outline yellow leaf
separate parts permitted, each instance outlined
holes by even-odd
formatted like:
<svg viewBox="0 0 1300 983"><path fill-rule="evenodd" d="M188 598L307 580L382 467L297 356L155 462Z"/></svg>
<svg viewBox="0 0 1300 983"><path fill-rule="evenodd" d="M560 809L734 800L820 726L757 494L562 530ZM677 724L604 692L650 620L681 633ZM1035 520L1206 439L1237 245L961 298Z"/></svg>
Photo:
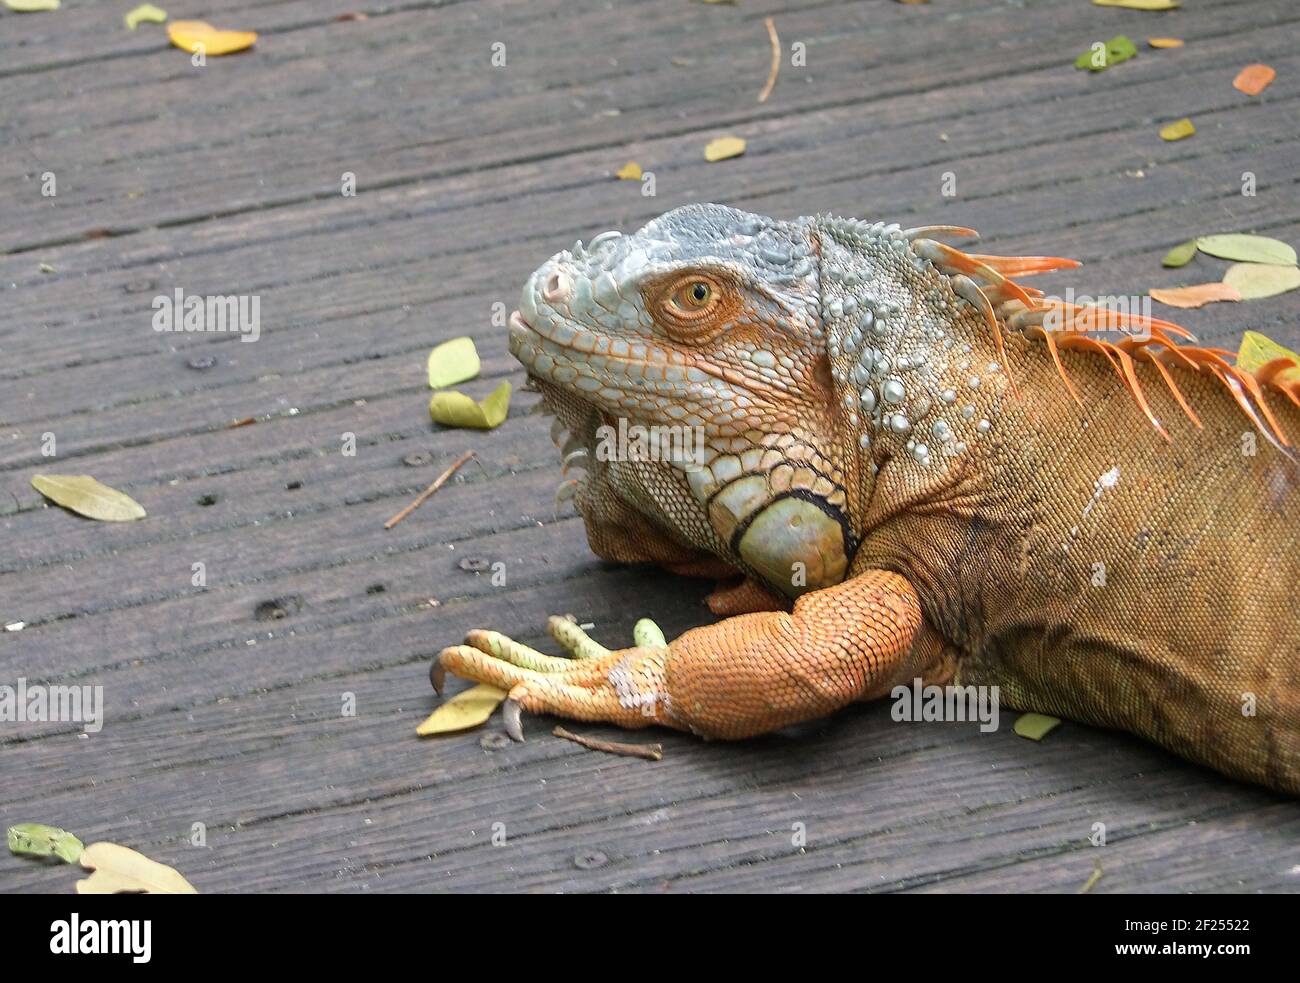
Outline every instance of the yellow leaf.
<svg viewBox="0 0 1300 983"><path fill-rule="evenodd" d="M460 731L479 726L486 721L507 696L506 692L498 688L481 683L458 694L437 708L416 730L418 737Z"/></svg>
<svg viewBox="0 0 1300 983"><path fill-rule="evenodd" d="M1039 741L1061 724L1061 719L1050 716L1036 713L1025 713L1016 720L1013 726L1014 734L1031 740Z"/></svg>
<svg viewBox="0 0 1300 983"><path fill-rule="evenodd" d="M161 894L197 894L196 889L173 868L152 860L133 850L111 842L99 842L86 847L80 858L81 866L94 872L87 878L76 883L76 891L80 894L140 893Z"/></svg>
<svg viewBox="0 0 1300 983"><path fill-rule="evenodd" d="M60 6L60 0L3 0L4 5L11 10L18 12L37 12L58 10Z"/></svg>
<svg viewBox="0 0 1300 983"><path fill-rule="evenodd" d="M623 180L631 180L635 181L640 180L643 175L642 167L636 161L630 161L615 173L616 177Z"/></svg>
<svg viewBox="0 0 1300 983"><path fill-rule="evenodd" d="M1233 81L1233 87L1249 96L1255 96L1261 93L1276 77L1276 71L1270 66L1263 64L1252 64L1242 69Z"/></svg>
<svg viewBox="0 0 1300 983"><path fill-rule="evenodd" d="M1092 0L1095 6L1116 7L1135 10L1156 11L1177 9L1180 5L1180 0Z"/></svg>
<svg viewBox="0 0 1300 983"><path fill-rule="evenodd" d="M127 495L102 483L90 476L56 475L36 475L31 478L31 485L43 495L58 504L86 517L103 521L121 522L137 520L146 517L146 510Z"/></svg>
<svg viewBox="0 0 1300 983"><path fill-rule="evenodd" d="M124 20L127 28L135 30L139 23L145 22L161 24L165 22L167 18L166 12L153 4L145 3L134 8L125 15Z"/></svg>
<svg viewBox="0 0 1300 983"><path fill-rule="evenodd" d="M427 362L427 370L430 389L438 389L472 379L479 374L481 365L473 340L468 337L460 337L437 345L431 350Z"/></svg>
<svg viewBox="0 0 1300 983"><path fill-rule="evenodd" d="M484 401L477 402L457 391L436 392L429 403L429 411L434 422L451 427L465 427L479 429L492 429L504 421L508 414L511 387L509 381L501 383Z"/></svg>
<svg viewBox="0 0 1300 983"><path fill-rule="evenodd" d="M184 20L171 22L167 28L169 38L174 46L193 53L200 52L207 56L218 56L236 52L249 48L257 41L257 32L224 30L218 29L203 21Z"/></svg>
<svg viewBox="0 0 1300 983"><path fill-rule="evenodd" d="M1297 363L1297 368L1285 370L1277 378L1284 381L1300 381L1300 355L1278 344L1259 332L1245 331L1236 361L1237 367L1244 371L1254 373L1266 364L1279 358L1288 358Z"/></svg>
<svg viewBox="0 0 1300 983"><path fill-rule="evenodd" d="M747 144L743 138L727 136L714 139L707 144L704 153L707 162L714 162L739 156L745 152Z"/></svg>
<svg viewBox="0 0 1300 983"><path fill-rule="evenodd" d="M1190 118L1184 118L1162 128L1159 132L1160 137L1167 141L1175 141L1189 137L1195 134L1196 130Z"/></svg>
<svg viewBox="0 0 1300 983"><path fill-rule="evenodd" d="M1185 43L1182 39L1167 37L1153 37L1147 39L1149 46L1156 49L1170 49L1183 47Z"/></svg>
<svg viewBox="0 0 1300 983"><path fill-rule="evenodd" d="M1223 301L1239 301L1243 298L1236 289L1226 283L1207 283L1203 284L1171 288L1153 288L1148 291L1151 298L1166 305L1184 309L1198 308L1208 303Z"/></svg>
<svg viewBox="0 0 1300 983"><path fill-rule="evenodd" d="M1290 265L1279 265L1256 263L1236 263L1228 268L1223 278L1224 283L1236 289L1244 299L1259 299L1274 296L1300 287L1300 268Z"/></svg>

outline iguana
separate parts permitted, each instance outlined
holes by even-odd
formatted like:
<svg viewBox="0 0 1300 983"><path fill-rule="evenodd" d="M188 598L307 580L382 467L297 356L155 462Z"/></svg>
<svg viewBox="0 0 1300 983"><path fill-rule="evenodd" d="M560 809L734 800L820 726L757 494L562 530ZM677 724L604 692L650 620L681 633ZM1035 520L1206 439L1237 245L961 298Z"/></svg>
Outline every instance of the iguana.
<svg viewBox="0 0 1300 983"><path fill-rule="evenodd" d="M1285 357L1248 373L1174 324L1124 310L1069 304L1016 282L1022 276L1079 265L1067 259L969 254L939 241L975 235L949 225L909 229L829 215L782 221L708 203L670 210L631 236L609 231L552 257L529 278L509 325L509 344L553 414L569 465L586 469L568 485L595 554L616 561L657 563L679 574L744 578L708 599L724 621L610 653L567 621L551 619L552 633L583 659L550 657L494 632L480 631L442 652L432 674L438 686L445 671L509 690L507 728L518 738L520 709L631 727L660 724L712 738L738 739L773 731L912 682L1000 687L1002 704L1128 731L1231 776L1300 794L1300 470L1290 436L1300 434L1300 369ZM646 427L662 453L618 456L605 446L623 423ZM686 448L663 435L697 435Z"/></svg>

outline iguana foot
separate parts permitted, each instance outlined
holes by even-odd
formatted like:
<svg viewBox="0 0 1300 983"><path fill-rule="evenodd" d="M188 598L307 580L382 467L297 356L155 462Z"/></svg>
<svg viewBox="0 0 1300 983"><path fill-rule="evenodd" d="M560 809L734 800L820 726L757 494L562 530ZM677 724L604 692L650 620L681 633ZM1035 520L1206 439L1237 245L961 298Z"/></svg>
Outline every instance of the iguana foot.
<svg viewBox="0 0 1300 983"><path fill-rule="evenodd" d="M885 693L899 679L909 679L926 667L914 664L934 655L912 645L923 623L917 595L905 578L885 571L867 571L842 583L802 596L792 611L745 614L686 632L668 645L653 623L638 622L635 647L611 651L597 644L570 620L552 617L547 624L551 634L575 655L574 659L551 657L493 631L471 631L465 644L444 649L431 675L438 688L443 670L508 691L506 722L510 736L521 741L520 710L636 728L659 724L720 739L737 739L764 733L827 714L865 696Z"/></svg>
<svg viewBox="0 0 1300 983"><path fill-rule="evenodd" d="M444 649L430 672L434 688L441 694L445 671L507 690L510 696L504 711L507 732L516 741L524 741L519 711L546 712L574 719L613 722L632 729L656 723L655 695L664 690L664 661L669 648L660 629L649 619L641 619L634 628L636 647L613 652L593 640L571 619L552 615L548 620L548 632L571 653L571 658L549 656L495 631L471 630L465 644Z"/></svg>

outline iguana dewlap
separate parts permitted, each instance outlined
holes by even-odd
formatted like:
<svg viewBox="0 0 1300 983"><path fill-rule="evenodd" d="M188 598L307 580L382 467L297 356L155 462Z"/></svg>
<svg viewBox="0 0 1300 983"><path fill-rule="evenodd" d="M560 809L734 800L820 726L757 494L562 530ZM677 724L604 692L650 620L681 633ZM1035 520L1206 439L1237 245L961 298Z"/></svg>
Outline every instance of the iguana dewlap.
<svg viewBox="0 0 1300 983"><path fill-rule="evenodd" d="M715 205L693 205L669 212L631 236L610 232L555 256L534 273L510 322L510 343L564 432L566 466L583 465L571 487L595 553L617 561L652 561L684 574L745 577L711 599L718 613L744 612L671 641L608 652L553 618L553 632L588 658L555 659L487 631L441 653L441 664L460 675L509 689L513 707L635 727L657 723L719 738L743 738L829 713L855 700L879 697L915 678L999 687L1003 704L1127 730L1232 776L1300 793L1300 536L1300 383L1295 364L1280 358L1252 374L1232 366L1230 352L1193 346L1176 324L1048 300L1015 278L1076 265L1065 259L969 255L936 240L973 232L945 227L908 229L828 216L779 221ZM640 428L653 435L631 454L622 439Z"/></svg>

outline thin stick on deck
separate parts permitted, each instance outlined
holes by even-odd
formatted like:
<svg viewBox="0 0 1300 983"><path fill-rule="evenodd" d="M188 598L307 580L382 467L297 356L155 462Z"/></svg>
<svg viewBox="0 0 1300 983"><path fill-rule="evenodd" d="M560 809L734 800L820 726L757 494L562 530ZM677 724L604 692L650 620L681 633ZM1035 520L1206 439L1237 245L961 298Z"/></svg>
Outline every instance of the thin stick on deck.
<svg viewBox="0 0 1300 983"><path fill-rule="evenodd" d="M385 523L384 528L389 530L413 512L438 490L459 468L474 456L475 452L470 450L465 452L408 505Z"/></svg>
<svg viewBox="0 0 1300 983"><path fill-rule="evenodd" d="M554 736L572 741L590 749L618 755L643 758L657 761L663 759L662 745L658 743L646 744L636 744L607 741L574 733L561 726L557 725L552 732Z"/></svg>

